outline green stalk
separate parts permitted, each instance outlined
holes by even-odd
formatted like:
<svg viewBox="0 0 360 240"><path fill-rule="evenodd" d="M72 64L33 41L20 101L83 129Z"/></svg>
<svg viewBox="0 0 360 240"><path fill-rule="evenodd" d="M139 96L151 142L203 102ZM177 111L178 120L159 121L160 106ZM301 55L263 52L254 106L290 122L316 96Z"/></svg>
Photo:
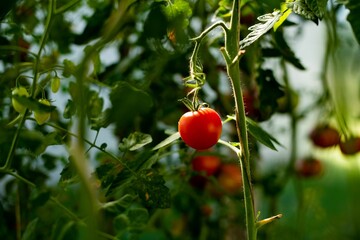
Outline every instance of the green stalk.
<svg viewBox="0 0 360 240"><path fill-rule="evenodd" d="M248 145L248 138L244 105L243 101L240 77L240 69L238 64L240 51L239 47L240 37L240 0L235 0L233 4L232 14L229 31L227 33L225 41L225 48L222 52L227 62L227 71L232 88L235 101L235 108L236 124L239 141L242 154L239 159L242 170L243 189L246 217L247 240L256 240L257 232L254 205L250 169L250 153Z"/></svg>

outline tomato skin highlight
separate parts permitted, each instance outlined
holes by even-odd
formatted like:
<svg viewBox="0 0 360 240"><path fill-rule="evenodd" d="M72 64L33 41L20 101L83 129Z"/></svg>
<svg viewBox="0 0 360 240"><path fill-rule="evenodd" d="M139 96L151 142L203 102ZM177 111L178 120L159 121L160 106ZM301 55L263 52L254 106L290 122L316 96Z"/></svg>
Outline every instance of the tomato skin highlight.
<svg viewBox="0 0 360 240"><path fill-rule="evenodd" d="M222 130L222 122L220 117L218 113L214 110L210 108L202 108L197 111L189 111L182 115L178 123L178 128L180 135L183 140L188 146L198 150L203 150L208 149L215 145L220 138Z"/></svg>

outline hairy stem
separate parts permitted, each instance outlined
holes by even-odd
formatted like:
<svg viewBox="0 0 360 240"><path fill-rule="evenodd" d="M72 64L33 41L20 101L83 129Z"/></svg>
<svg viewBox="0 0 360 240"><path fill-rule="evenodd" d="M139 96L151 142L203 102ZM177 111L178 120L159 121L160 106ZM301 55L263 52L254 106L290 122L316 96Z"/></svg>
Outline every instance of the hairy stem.
<svg viewBox="0 0 360 240"><path fill-rule="evenodd" d="M252 240L256 239L257 232L255 214L253 196L251 181L250 160L250 154L248 144L248 136L246 123L246 119L241 87L239 62L240 23L240 0L235 0L233 4L232 15L230 25L230 30L226 36L225 43L225 52L228 56L223 53L226 61L227 58L227 70L235 100L235 106L236 126L242 153L239 159L242 170L243 187L246 218L247 239Z"/></svg>

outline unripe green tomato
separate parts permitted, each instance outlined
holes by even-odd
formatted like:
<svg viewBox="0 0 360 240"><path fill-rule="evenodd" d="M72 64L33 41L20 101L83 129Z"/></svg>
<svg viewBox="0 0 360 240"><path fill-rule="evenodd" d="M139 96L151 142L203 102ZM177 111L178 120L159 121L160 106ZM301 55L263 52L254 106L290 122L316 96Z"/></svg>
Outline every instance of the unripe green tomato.
<svg viewBox="0 0 360 240"><path fill-rule="evenodd" d="M57 76L56 76L52 79L51 84L51 89L53 93L59 92L58 91L60 87L60 78Z"/></svg>
<svg viewBox="0 0 360 240"><path fill-rule="evenodd" d="M16 100L13 97L12 99L12 104L14 108L18 113L23 114L25 113L26 107L21 104ZM29 93L27 91L25 87L17 87L12 91L12 95L15 95L29 97Z"/></svg>
<svg viewBox="0 0 360 240"><path fill-rule="evenodd" d="M38 124L41 125L45 123L50 117L50 113L48 112L39 111L35 111L34 114L35 119ZM51 105L49 101L46 99L39 99L39 103L49 106Z"/></svg>

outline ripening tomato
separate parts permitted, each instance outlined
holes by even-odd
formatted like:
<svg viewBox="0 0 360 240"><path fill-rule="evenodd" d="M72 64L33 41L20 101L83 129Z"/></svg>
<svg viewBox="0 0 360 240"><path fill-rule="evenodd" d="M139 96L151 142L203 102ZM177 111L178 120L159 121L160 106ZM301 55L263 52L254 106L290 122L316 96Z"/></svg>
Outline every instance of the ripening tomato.
<svg viewBox="0 0 360 240"><path fill-rule="evenodd" d="M36 122L40 125L44 124L50 117L50 112L36 111L34 111L34 115ZM50 102L46 99L39 99L39 103L49 106L50 106Z"/></svg>
<svg viewBox="0 0 360 240"><path fill-rule="evenodd" d="M221 167L219 171L219 173L217 177L218 181L219 184L226 193L231 194L235 194L241 192L242 188L242 179L241 170L239 164L229 163L224 163Z"/></svg>
<svg viewBox="0 0 360 240"><path fill-rule="evenodd" d="M338 145L340 142L340 135L338 131L334 128L328 125L320 126L320 125L315 127L310 134L310 138L314 145L319 147L321 148L325 148Z"/></svg>
<svg viewBox="0 0 360 240"><path fill-rule="evenodd" d="M12 104L14 108L18 113L23 114L25 113L26 107L21 104L16 100L13 97L12 99ZM15 95L29 97L29 93L27 91L25 87L17 87L12 91L12 95Z"/></svg>
<svg viewBox="0 0 360 240"><path fill-rule="evenodd" d="M222 124L221 119L218 113L214 110L210 108L201 108L196 111L190 111L182 115L178 123L178 129L181 137L186 144L191 147L198 150L204 150L209 148L215 145L219 139L221 135L222 129Z"/></svg>
<svg viewBox="0 0 360 240"><path fill-rule="evenodd" d="M321 161L317 159L312 157L308 157L298 162L296 168L296 172L298 175L298 176L306 178L317 176L321 174L323 169L322 163Z"/></svg>
<svg viewBox="0 0 360 240"><path fill-rule="evenodd" d="M346 139L340 142L339 145L341 152L346 155L353 155L358 153L359 151L360 153L360 137L352 137L347 139Z"/></svg>
<svg viewBox="0 0 360 240"><path fill-rule="evenodd" d="M197 172L203 172L207 175L205 176L210 176L215 174L219 168L221 164L221 160L217 156L207 155L201 155L194 158L191 163L192 167L193 170Z"/></svg>

